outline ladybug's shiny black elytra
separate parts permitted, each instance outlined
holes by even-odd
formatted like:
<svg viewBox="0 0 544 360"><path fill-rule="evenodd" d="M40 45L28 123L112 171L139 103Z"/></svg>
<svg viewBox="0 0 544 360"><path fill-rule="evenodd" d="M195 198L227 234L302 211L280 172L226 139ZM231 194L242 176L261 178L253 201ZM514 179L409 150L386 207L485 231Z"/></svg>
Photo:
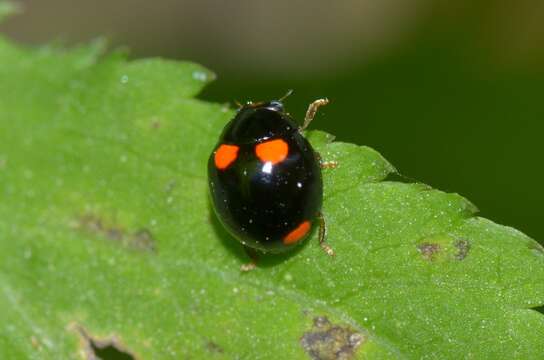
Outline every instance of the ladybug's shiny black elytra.
<svg viewBox="0 0 544 360"><path fill-rule="evenodd" d="M272 101L254 104L249 103L241 107L234 118L225 127L216 146L209 159L208 166L209 185L213 206L218 218L228 232L245 246L265 252L281 252L296 246L309 234L312 227L317 222L321 224L320 241L324 249L332 255L332 250L324 242L324 223L320 214L323 189L319 156L301 133L302 128L297 125L285 111L281 101ZM310 122L319 106L326 104L328 100L318 100L309 107L304 127Z"/></svg>

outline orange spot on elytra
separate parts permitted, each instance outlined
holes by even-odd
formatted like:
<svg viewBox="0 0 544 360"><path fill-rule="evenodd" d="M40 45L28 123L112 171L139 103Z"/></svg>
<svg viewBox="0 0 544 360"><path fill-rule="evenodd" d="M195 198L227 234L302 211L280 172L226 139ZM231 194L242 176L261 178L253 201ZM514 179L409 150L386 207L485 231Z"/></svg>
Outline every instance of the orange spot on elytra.
<svg viewBox="0 0 544 360"><path fill-rule="evenodd" d="M235 145L229 145L223 144L216 150L214 158L215 164L218 169L222 170L226 169L229 165L235 161L238 155L239 147Z"/></svg>
<svg viewBox="0 0 544 360"><path fill-rule="evenodd" d="M271 162L273 165L282 161L287 157L289 148L287 143L281 139L277 139L264 142L259 144L255 147L255 151L258 158L263 162Z"/></svg>
<svg viewBox="0 0 544 360"><path fill-rule="evenodd" d="M304 237L307 234L311 227L311 225L310 221L304 221L296 228L289 233L284 237L283 242L286 245L292 244L298 241Z"/></svg>

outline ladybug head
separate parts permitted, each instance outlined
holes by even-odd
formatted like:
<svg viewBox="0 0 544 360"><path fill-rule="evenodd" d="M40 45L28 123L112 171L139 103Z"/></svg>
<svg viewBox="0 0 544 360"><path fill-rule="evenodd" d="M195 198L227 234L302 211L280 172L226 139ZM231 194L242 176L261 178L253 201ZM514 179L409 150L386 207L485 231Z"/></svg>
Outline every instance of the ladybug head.
<svg viewBox="0 0 544 360"><path fill-rule="evenodd" d="M225 128L222 135L222 141L235 144L246 144L259 142L271 138L276 138L281 137L298 130L298 126L293 121L285 111L283 104L281 100L274 100L267 102L249 103L241 107L234 118Z"/></svg>
<svg viewBox="0 0 544 360"><path fill-rule="evenodd" d="M283 102L282 104L281 100L273 100L267 103L263 103L263 106L272 111L277 111L275 112L283 113L285 112Z"/></svg>

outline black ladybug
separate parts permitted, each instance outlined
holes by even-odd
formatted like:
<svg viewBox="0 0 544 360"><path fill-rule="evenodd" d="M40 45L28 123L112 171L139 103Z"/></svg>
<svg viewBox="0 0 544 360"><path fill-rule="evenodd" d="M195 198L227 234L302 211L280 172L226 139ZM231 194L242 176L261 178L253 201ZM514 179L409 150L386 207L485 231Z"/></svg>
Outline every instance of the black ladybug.
<svg viewBox="0 0 544 360"><path fill-rule="evenodd" d="M330 166L334 167L335 163L321 163L319 156L302 134L315 115L318 108L328 103L328 99L319 99L310 104L302 127L298 126L285 111L281 100L268 102L250 103L240 107L235 117L226 125L208 162L208 174L212 203L218 218L231 235L247 247L265 252L277 253L290 249L300 243L310 232L313 225L318 221L320 226L319 240L322 247L329 255L334 255L333 251L325 242L325 225L321 212L323 189L321 173L321 166Z"/></svg>

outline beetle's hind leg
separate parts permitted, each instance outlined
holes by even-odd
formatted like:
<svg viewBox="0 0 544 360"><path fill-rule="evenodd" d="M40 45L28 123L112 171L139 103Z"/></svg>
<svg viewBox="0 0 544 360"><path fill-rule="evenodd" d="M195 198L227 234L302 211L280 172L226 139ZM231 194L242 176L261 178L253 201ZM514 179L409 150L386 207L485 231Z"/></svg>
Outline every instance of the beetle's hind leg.
<svg viewBox="0 0 544 360"><path fill-rule="evenodd" d="M244 249L249 258L251 259L250 262L244 264L240 266L240 271L244 272L248 272L254 270L257 266L258 256L256 252L256 251L244 245Z"/></svg>
<svg viewBox="0 0 544 360"><path fill-rule="evenodd" d="M327 255L331 256L335 256L335 253L331 246L326 242L327 230L325 220L323 215L320 211L317 216L319 223L319 232L318 236L319 240L319 244L320 246Z"/></svg>
<svg viewBox="0 0 544 360"><path fill-rule="evenodd" d="M320 167L323 169L333 169L337 167L338 166L338 162L336 161L320 161Z"/></svg>
<svg viewBox="0 0 544 360"><path fill-rule="evenodd" d="M315 154L321 168L324 169L333 169L337 167L338 166L338 162L336 161L324 161L320 154L321 153L315 152Z"/></svg>
<svg viewBox="0 0 544 360"><path fill-rule="evenodd" d="M314 118L318 110L321 106L327 105L330 101L326 98L322 98L324 99L320 99L316 100L310 104L307 110L305 117L304 122L301 128L300 127L300 131L304 131L307 128L310 123Z"/></svg>

